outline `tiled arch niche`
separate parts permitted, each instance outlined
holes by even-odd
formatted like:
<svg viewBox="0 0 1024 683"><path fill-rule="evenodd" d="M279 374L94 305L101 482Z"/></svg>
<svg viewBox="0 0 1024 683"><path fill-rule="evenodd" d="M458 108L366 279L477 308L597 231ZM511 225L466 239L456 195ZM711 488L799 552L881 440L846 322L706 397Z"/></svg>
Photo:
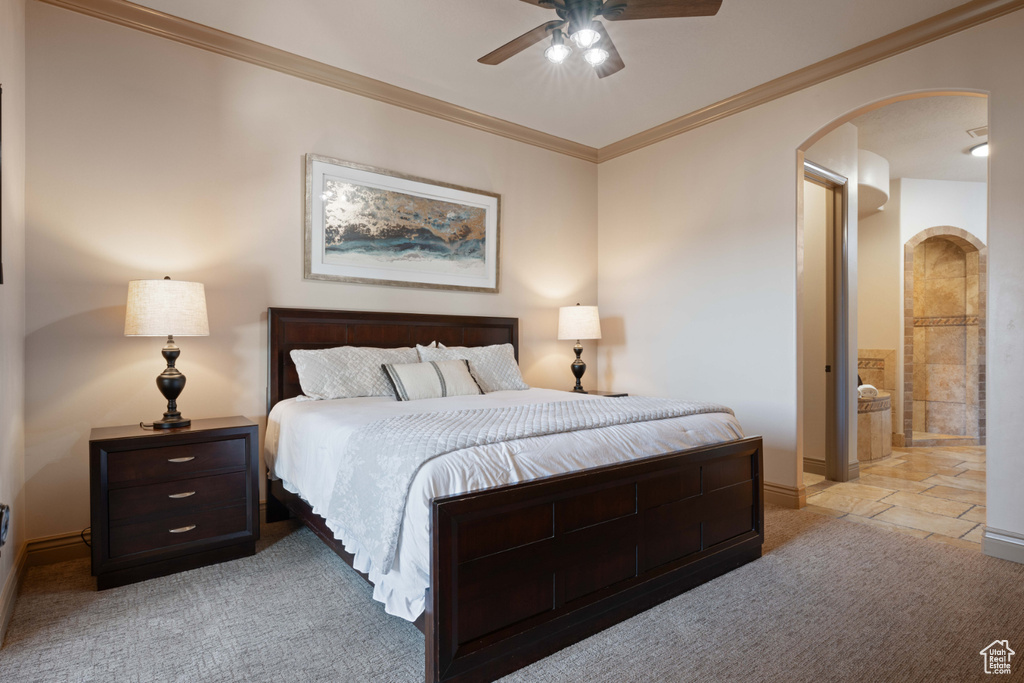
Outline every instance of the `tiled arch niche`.
<svg viewBox="0 0 1024 683"><path fill-rule="evenodd" d="M987 248L978 238L966 231L950 226L940 226L921 231L905 244L905 280L904 303L905 338L904 351L904 425L905 445L984 445L986 432L986 356ZM949 436L960 436L939 442L914 440L914 432L929 432L929 421L947 426L941 430ZM961 353L964 377L961 389L953 386L949 378L957 373L955 360Z"/></svg>

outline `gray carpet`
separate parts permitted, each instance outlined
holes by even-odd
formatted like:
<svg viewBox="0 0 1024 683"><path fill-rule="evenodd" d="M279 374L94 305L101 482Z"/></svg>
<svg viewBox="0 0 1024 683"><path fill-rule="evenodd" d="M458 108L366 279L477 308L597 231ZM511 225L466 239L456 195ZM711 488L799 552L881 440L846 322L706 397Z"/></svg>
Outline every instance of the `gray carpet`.
<svg viewBox="0 0 1024 683"><path fill-rule="evenodd" d="M1018 653L1013 675L999 680L1024 680L1024 567L977 553L809 513L770 508L766 512L768 542L765 557L509 676L505 681L985 681L980 650L995 639L1007 639ZM411 624L388 616L370 597L370 588L308 531L289 523L264 526L264 538L255 557L99 593L94 590L86 560L30 569L0 656L0 681L419 681L423 679L423 637Z"/></svg>

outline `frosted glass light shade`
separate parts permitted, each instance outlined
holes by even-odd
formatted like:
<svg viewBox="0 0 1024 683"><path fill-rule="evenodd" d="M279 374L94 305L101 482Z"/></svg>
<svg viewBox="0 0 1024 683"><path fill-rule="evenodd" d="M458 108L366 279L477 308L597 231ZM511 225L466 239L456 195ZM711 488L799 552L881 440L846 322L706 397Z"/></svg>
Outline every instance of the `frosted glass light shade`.
<svg viewBox="0 0 1024 683"><path fill-rule="evenodd" d="M608 59L609 53L605 50L596 47L588 50L584 53L584 58L587 63L594 67L600 66L602 64Z"/></svg>
<svg viewBox="0 0 1024 683"><path fill-rule="evenodd" d="M581 49L587 49L593 46L600 40L601 36L596 30L589 28L582 28L572 33L570 37L573 42Z"/></svg>
<svg viewBox="0 0 1024 683"><path fill-rule="evenodd" d="M571 49L567 46L560 43L552 45L546 49L544 55L551 63L560 64L571 54Z"/></svg>
<svg viewBox="0 0 1024 683"><path fill-rule="evenodd" d="M601 339L601 333L600 320L597 306L577 306L560 307L559 312L558 340L586 340Z"/></svg>
<svg viewBox="0 0 1024 683"><path fill-rule="evenodd" d="M208 336L209 330L204 287L202 283L165 279L161 280L135 280L129 282L124 335L129 336Z"/></svg>

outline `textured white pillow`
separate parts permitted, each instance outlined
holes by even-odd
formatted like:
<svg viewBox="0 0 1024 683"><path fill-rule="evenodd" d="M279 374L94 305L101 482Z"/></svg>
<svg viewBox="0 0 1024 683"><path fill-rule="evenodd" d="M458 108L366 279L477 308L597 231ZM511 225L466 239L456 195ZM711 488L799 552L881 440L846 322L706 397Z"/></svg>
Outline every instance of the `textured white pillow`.
<svg viewBox="0 0 1024 683"><path fill-rule="evenodd" d="M416 363L418 359L417 350L409 347L390 349L345 346L336 348L313 350L292 350L290 355L296 366L302 391L307 396L318 399L348 398L371 396L394 396L393 390L382 368L384 364Z"/></svg>
<svg viewBox="0 0 1024 683"><path fill-rule="evenodd" d="M483 391L487 393L505 390L526 390L530 387L524 382L514 355L512 344L502 344L482 347L440 347L435 349L418 345L416 349L421 361L434 361L458 359L465 359L469 361L472 374Z"/></svg>
<svg viewBox="0 0 1024 683"><path fill-rule="evenodd" d="M425 362L406 364L383 364L383 371L390 381L399 401L406 401L467 395L475 395L483 393L469 370L469 361L464 359L454 360Z"/></svg>

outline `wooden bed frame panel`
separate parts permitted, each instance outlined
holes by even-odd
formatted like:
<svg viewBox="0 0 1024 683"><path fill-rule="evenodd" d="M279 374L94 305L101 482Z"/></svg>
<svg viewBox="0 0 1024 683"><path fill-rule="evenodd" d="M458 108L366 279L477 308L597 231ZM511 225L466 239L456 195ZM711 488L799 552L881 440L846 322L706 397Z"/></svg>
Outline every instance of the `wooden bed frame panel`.
<svg viewBox="0 0 1024 683"><path fill-rule="evenodd" d="M760 437L746 439L433 500L431 578L426 613L415 623L426 635L426 681L467 683L494 680L757 558L763 543L762 443ZM271 308L268 313L270 339L268 406L301 393L289 352L292 348L326 348L342 345L397 347L440 341L447 345L514 344L518 358L518 323L517 319ZM296 515L351 566L352 558L306 502L267 479L267 522Z"/></svg>

